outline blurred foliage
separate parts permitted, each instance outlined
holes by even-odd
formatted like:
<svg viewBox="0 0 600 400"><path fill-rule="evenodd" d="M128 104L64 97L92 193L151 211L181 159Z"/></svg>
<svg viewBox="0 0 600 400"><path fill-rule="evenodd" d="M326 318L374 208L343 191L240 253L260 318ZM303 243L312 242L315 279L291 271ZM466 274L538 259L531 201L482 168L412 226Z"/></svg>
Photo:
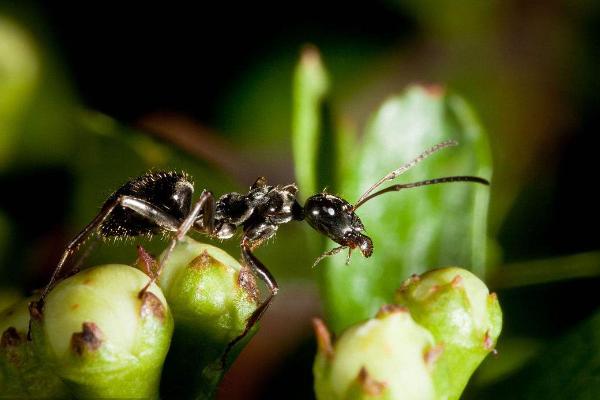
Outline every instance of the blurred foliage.
<svg viewBox="0 0 600 400"><path fill-rule="evenodd" d="M497 382L502 379L504 379L512 373L518 370L529 361L538 354L543 345L537 340L525 338L512 337L507 339L502 339L496 349L501 356L495 356L486 358L476 374L473 384L475 388L480 388Z"/></svg>
<svg viewBox="0 0 600 400"><path fill-rule="evenodd" d="M17 25L4 17L0 17L0 132L0 167L6 165L15 153L15 143L19 137L19 125L22 121L24 112L31 98L31 94L36 86L38 77L38 59L30 39Z"/></svg>
<svg viewBox="0 0 600 400"><path fill-rule="evenodd" d="M326 104L325 99L328 89L328 78L320 59L318 51L314 48L307 48L303 52L294 77L294 111L292 125L292 135L296 177L299 188L308 196L318 191L318 171L329 172L331 168L318 168L319 154L324 154L325 161L330 161L332 155L321 150L327 147L323 143L321 132L327 130L329 121L324 118Z"/></svg>
<svg viewBox="0 0 600 400"><path fill-rule="evenodd" d="M539 355L521 367L515 375L489 387L481 394L481 398L492 399L504 399L508 397L515 399L526 399L541 398L551 400L565 399L584 400L597 398L600 388L600 314L597 313L562 337L555 340L538 353Z"/></svg>
<svg viewBox="0 0 600 400"><path fill-rule="evenodd" d="M12 305L21 298L19 291L15 288L11 288L1 287L0 290L0 313Z"/></svg>
<svg viewBox="0 0 600 400"><path fill-rule="evenodd" d="M9 226L8 222L6 218L2 212L0 212L0 263L4 264L5 256L6 251L7 251L6 247L8 243L9 235ZM0 272L4 269L0 266Z"/></svg>

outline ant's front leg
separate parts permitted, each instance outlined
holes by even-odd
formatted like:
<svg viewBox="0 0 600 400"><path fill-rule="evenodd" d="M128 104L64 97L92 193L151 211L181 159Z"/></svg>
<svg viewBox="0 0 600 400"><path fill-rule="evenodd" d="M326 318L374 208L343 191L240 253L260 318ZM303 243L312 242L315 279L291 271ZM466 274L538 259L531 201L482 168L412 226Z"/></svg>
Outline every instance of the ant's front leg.
<svg viewBox="0 0 600 400"><path fill-rule="evenodd" d="M221 359L221 367L224 368L226 364L227 357L235 345L245 337L261 318L264 313L269 306L279 290L278 284L273 276L267 268L252 252L252 247L246 238L244 238L241 245L242 251L242 257L244 264L252 269L266 285L270 292L266 299L261 303L248 319L244 330L242 333L229 343Z"/></svg>
<svg viewBox="0 0 600 400"><path fill-rule="evenodd" d="M189 213L181 224L176 230L175 236L171 241L169 246L161 258L158 265L156 272L151 278L137 296L141 298L150 286L160 275L165 264L178 242L182 240L192 227L202 212L203 224L203 228L206 234L212 235L214 230L214 223L215 201L213 194L209 191L203 190L201 195Z"/></svg>
<svg viewBox="0 0 600 400"><path fill-rule="evenodd" d="M332 256L338 253L348 247L348 246L343 245L334 248L322 254L317 258L313 264L312 268L314 268L325 258L329 256ZM347 258L347 265L349 262L351 253L351 249L350 251Z"/></svg>

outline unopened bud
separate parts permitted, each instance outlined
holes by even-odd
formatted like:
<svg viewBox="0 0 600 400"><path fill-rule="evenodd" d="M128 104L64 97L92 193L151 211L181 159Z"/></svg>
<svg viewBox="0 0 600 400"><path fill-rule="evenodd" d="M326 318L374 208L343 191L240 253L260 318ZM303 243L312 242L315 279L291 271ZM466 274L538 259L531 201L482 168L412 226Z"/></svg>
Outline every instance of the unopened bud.
<svg viewBox="0 0 600 400"><path fill-rule="evenodd" d="M32 330L33 342L44 361L61 377L76 398L157 398L161 369L169 347L173 326L171 314L161 290L154 284L140 297L139 292L148 282L149 277L137 269L124 265L106 265L87 269L60 282L47 296L44 308L38 318L32 318Z"/></svg>
<svg viewBox="0 0 600 400"><path fill-rule="evenodd" d="M189 238L185 238L174 249L165 265L159 281L171 308L175 321L175 331L172 345L168 356L161 390L164 395L181 399L192 398L212 398L215 390L225 371L224 357L228 344L244 332L249 318L257 308L259 295L254 276L251 270L240 263L226 252L214 246L197 242ZM228 363L232 361L243 345L241 342L227 358Z"/></svg>

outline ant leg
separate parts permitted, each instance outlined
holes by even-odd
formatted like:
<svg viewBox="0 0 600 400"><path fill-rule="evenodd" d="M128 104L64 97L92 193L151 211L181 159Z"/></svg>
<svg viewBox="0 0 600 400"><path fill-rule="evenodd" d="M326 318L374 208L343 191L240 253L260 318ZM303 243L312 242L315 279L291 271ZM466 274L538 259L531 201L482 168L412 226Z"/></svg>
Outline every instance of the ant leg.
<svg viewBox="0 0 600 400"><path fill-rule="evenodd" d="M38 310L41 310L44 300L48 293L54 285L62 269L82 244L94 234L102 225L118 205L132 210L145 217L152 220L160 227L167 230L176 230L178 225L178 221L149 203L131 196L121 196L106 203L98 215L69 243L54 271L49 282L44 289L37 303Z"/></svg>
<svg viewBox="0 0 600 400"><path fill-rule="evenodd" d="M268 288L270 293L267 297L250 316L246 322L246 326L243 332L229 343L221 359L221 366L224 370L226 363L227 357L235 345L244 338L260 319L276 295L279 289L278 285L275 279L264 264L253 255L251 247L245 239L242 242L242 258L245 264L250 267L255 271Z"/></svg>
<svg viewBox="0 0 600 400"><path fill-rule="evenodd" d="M349 265L350 264L352 251L353 250L350 246L348 249L348 253L346 261L346 265Z"/></svg>
<svg viewBox="0 0 600 400"><path fill-rule="evenodd" d="M75 259L70 268L70 274L79 272L83 263L93 251L94 251L98 244L98 242L95 237L92 237L92 242L88 244L86 248L79 253L77 259Z"/></svg>
<svg viewBox="0 0 600 400"><path fill-rule="evenodd" d="M255 189L266 186L267 185L267 181L266 177L262 176L261 176L256 179L256 180L252 185L250 189Z"/></svg>
<svg viewBox="0 0 600 400"><path fill-rule="evenodd" d="M340 246L335 248L334 248L324 253L317 258L313 264L312 268L314 268L325 258L329 256L332 256L338 253L347 247L348 246ZM350 252L347 259L348 261L350 257Z"/></svg>
<svg viewBox="0 0 600 400"><path fill-rule="evenodd" d="M155 282L160 275L165 264L178 242L182 240L189 231L202 211L203 215L203 225L207 234L212 234L214 229L214 220L215 200L212 192L204 190L192 209L181 224L176 230L175 236L171 241L169 246L161 258L155 273L141 291L139 292L138 297L142 297L145 292L147 291L151 284Z"/></svg>

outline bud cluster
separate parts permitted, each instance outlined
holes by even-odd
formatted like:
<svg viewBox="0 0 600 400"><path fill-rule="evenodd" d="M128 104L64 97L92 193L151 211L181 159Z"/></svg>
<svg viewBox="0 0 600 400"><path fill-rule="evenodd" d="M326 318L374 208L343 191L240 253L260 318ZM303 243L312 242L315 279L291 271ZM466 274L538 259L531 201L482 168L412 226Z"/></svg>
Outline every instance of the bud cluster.
<svg viewBox="0 0 600 400"><path fill-rule="evenodd" d="M314 364L315 388L318 399L338 400L383 399L458 399L475 369L494 348L501 329L502 315L496 295L489 292L485 284L470 272L459 268L444 268L413 276L404 282L397 292L393 304L383 306L374 318L350 327L333 344L326 326L319 320L315 320L315 328L319 350Z"/></svg>

